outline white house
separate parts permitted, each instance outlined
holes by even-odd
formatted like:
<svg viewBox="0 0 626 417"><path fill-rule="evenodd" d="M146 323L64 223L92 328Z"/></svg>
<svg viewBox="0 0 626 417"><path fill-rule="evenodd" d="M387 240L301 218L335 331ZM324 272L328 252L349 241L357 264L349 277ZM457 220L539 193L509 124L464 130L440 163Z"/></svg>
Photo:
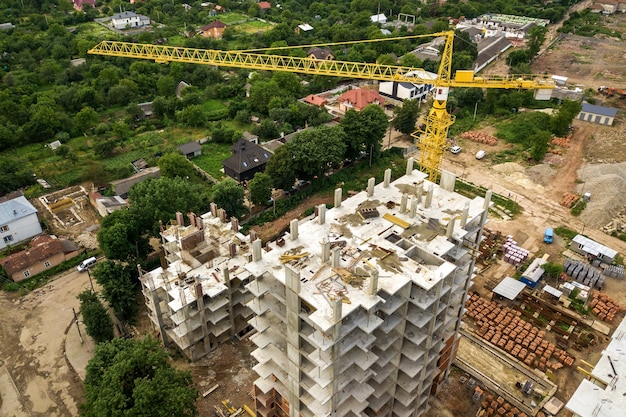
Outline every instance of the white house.
<svg viewBox="0 0 626 417"><path fill-rule="evenodd" d="M397 100L414 99L424 99L433 88L433 84L427 83L395 82L388 81L388 82L379 82L379 93L383 95ZM418 70L411 73L413 75L420 78L421 81L428 80L436 81L437 74L422 70Z"/></svg>
<svg viewBox="0 0 626 417"><path fill-rule="evenodd" d="M370 16L371 21L374 23L379 23L383 24L387 22L387 17L384 15L386 14L378 14Z"/></svg>
<svg viewBox="0 0 626 417"><path fill-rule="evenodd" d="M43 232L37 215L37 210L25 197L21 196L16 198L0 203L0 250L31 238Z"/></svg>
<svg viewBox="0 0 626 417"><path fill-rule="evenodd" d="M111 25L116 29L123 29L143 27L150 25L150 18L146 16L140 15L133 12L126 11L116 14L111 17Z"/></svg>

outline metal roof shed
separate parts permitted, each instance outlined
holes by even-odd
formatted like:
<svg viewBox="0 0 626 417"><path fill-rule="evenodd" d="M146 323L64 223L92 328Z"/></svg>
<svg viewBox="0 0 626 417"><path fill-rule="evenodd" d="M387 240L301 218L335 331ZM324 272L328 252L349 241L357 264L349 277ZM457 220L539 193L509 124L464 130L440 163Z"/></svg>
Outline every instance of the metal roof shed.
<svg viewBox="0 0 626 417"><path fill-rule="evenodd" d="M595 257L608 264L612 264L618 252L612 249L594 241L582 235L578 234L572 240L570 247L573 250L584 255L590 255Z"/></svg>
<svg viewBox="0 0 626 417"><path fill-rule="evenodd" d="M534 288L539 280L545 272L542 267L547 261L537 257L523 273L520 281L532 288Z"/></svg>
<svg viewBox="0 0 626 417"><path fill-rule="evenodd" d="M617 112L616 108L605 107L596 105L592 105L587 103L583 103L581 111L577 117L577 119L604 125L612 125L616 116Z"/></svg>
<svg viewBox="0 0 626 417"><path fill-rule="evenodd" d="M492 291L497 294L510 300L514 300L526 286L526 284L513 278L506 276Z"/></svg>

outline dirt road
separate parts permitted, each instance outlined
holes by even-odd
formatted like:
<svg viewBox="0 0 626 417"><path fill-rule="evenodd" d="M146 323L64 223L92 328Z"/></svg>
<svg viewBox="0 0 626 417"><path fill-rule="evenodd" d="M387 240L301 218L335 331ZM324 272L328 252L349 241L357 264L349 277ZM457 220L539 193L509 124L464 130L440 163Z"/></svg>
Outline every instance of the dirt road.
<svg viewBox="0 0 626 417"><path fill-rule="evenodd" d="M83 392L82 383L77 373L65 358L65 346L66 336L72 324L73 315L72 308L78 311L79 303L75 296L89 286L88 275L70 271L47 285L21 298L14 298L4 293L0 293L0 381L0 391L3 401L0 411L0 416L19 416L73 417L78 415L78 404L82 398ZM87 345L83 345L86 355L90 355Z"/></svg>

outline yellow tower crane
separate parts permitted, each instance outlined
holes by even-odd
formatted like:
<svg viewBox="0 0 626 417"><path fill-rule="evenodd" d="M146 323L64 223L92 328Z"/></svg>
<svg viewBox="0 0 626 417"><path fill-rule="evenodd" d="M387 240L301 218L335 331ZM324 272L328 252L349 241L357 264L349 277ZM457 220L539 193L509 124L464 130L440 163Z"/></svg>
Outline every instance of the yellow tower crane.
<svg viewBox="0 0 626 417"><path fill-rule="evenodd" d="M548 100L554 85L553 80L546 76L476 76L472 70L459 70L452 74L452 58L454 30L429 34L361 41L342 42L320 45L311 45L260 49L225 51L111 41L103 41L87 52L92 54L153 60L160 63L179 62L258 70L280 71L318 75L385 81L408 82L419 84L429 84L434 86L434 96L433 105L426 118L424 129L413 133L420 148L420 169L428 174L429 180L436 181L446 145L448 131L455 118L447 112L446 103L450 87L517 89L531 89L536 91L535 98ZM393 66L374 63L363 63L293 57L259 53L261 51L301 48L312 46L329 46L343 44L379 42L411 38L438 37L446 37L436 80L429 79L423 69L399 66Z"/></svg>

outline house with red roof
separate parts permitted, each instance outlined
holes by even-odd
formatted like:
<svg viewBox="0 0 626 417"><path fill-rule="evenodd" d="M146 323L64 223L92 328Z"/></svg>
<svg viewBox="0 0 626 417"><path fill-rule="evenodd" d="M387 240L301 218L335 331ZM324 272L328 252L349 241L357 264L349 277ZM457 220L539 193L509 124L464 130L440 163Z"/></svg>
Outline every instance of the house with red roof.
<svg viewBox="0 0 626 417"><path fill-rule="evenodd" d="M257 3L260 9L263 11L267 10L271 8L271 4L267 1L262 1Z"/></svg>
<svg viewBox="0 0 626 417"><path fill-rule="evenodd" d="M38 274L80 254L80 249L73 243L67 240L63 240L47 235L41 235L36 237L31 241L26 249L8 256L0 260L0 264L4 269L7 274L13 281L18 282Z"/></svg>
<svg viewBox="0 0 626 417"><path fill-rule="evenodd" d="M73 0L73 6L75 10L82 11L84 7L84 5L90 5L92 8L95 7L95 0Z"/></svg>
<svg viewBox="0 0 626 417"><path fill-rule="evenodd" d="M382 105L385 99L376 90L361 88L354 88L342 94L337 100L339 104L339 110L345 113L348 110L352 109L359 111L366 107L367 105L372 104Z"/></svg>
<svg viewBox="0 0 626 417"><path fill-rule="evenodd" d="M305 103L313 105L321 108L322 107L327 103L326 99L320 96L312 94L311 94L307 96L306 96L304 100Z"/></svg>
<svg viewBox="0 0 626 417"><path fill-rule="evenodd" d="M224 31L226 27L226 24L218 20L216 20L206 25L199 30L199 34L205 37L211 37L217 39L221 39Z"/></svg>

